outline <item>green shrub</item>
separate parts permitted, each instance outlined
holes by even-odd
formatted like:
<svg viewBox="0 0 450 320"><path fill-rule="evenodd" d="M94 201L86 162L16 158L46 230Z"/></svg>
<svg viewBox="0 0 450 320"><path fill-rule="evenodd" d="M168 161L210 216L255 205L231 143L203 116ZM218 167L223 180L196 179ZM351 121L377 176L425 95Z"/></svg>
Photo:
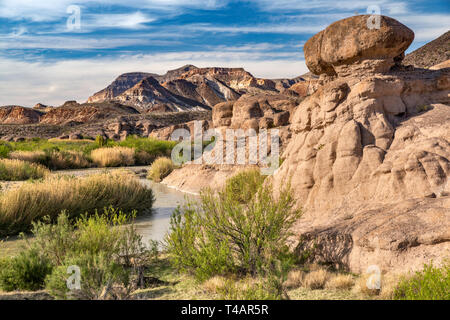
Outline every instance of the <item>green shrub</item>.
<svg viewBox="0 0 450 320"><path fill-rule="evenodd" d="M259 169L252 169L239 173L227 181L226 188L225 192L235 200L240 203L244 204L250 202L263 183L266 176L260 174Z"/></svg>
<svg viewBox="0 0 450 320"><path fill-rule="evenodd" d="M210 190L202 191L200 203L190 203L174 213L171 219L171 227L166 239L167 250L172 263L181 270L194 273L200 281L216 275L224 275L228 273L274 275L282 277L287 265L291 263L292 257L289 253L286 245L287 239L291 234L289 230L302 213L294 208L294 202L289 187L281 191L278 199L273 198L272 188L270 184L262 184L263 178L255 178L255 172L251 171L240 175L234 179L229 180L223 190L216 195ZM255 195L247 202L243 202L251 193ZM256 186L255 191L251 191L249 185ZM244 194L244 197L236 197L236 194Z"/></svg>
<svg viewBox="0 0 450 320"><path fill-rule="evenodd" d="M432 264L428 265L425 265L423 270L410 277L402 278L394 292L394 299L399 300L450 300L450 262L446 262L441 268L434 267Z"/></svg>
<svg viewBox="0 0 450 320"><path fill-rule="evenodd" d="M96 140L95 138L95 143L96 143L98 147L103 147L107 145L107 138L105 138L105 137L101 135L97 135Z"/></svg>
<svg viewBox="0 0 450 320"><path fill-rule="evenodd" d="M72 221L68 215L64 212L59 215L55 224L49 224L50 217L33 224L32 232L34 237L32 242L27 242L28 248L17 257L2 261L0 273L0 284L8 290L36 290L44 287L57 299L106 299L129 298L132 291L136 289L139 278L145 265L154 258L155 252L142 244L142 237L138 234L133 221L136 213L126 214L119 210L112 208L104 209L103 214L85 215ZM77 266L81 272L80 288L70 290L67 286L67 280L71 275L68 271L70 266Z"/></svg>
<svg viewBox="0 0 450 320"><path fill-rule="evenodd" d="M33 291L43 289L45 277L52 272L52 266L49 260L43 256L34 248L30 248L30 249L20 252L16 257L3 259L0 263L0 288L5 291L24 290L28 290Z"/></svg>
<svg viewBox="0 0 450 320"><path fill-rule="evenodd" d="M159 140L151 138L144 138L131 135L124 140L117 143L118 146L126 147L135 149L137 153L138 152L143 151L150 155L155 159L158 157L170 156L173 148L178 142L172 141Z"/></svg>
<svg viewBox="0 0 450 320"><path fill-rule="evenodd" d="M156 182L160 182L161 181L171 173L175 167L171 159L167 158L157 158L152 164L148 171L148 173L147 178L152 180Z"/></svg>
<svg viewBox="0 0 450 320"><path fill-rule="evenodd" d="M0 142L0 158L7 158L12 149L12 148L8 143L1 141Z"/></svg>
<svg viewBox="0 0 450 320"><path fill-rule="evenodd" d="M57 298L70 298L93 299L105 298L105 294L121 294L130 295L132 288L132 274L137 271L134 267L142 266L148 257L150 251L142 244L142 237L138 235L134 224L124 226L135 214L129 216L117 210L110 208L103 213L90 216L85 215L78 219L74 224L70 223L68 216L64 214L60 215L56 224L36 223L32 229L36 239L34 244L57 268L46 278L46 288ZM67 288L66 281L68 276L67 272L68 266L78 266L81 271L81 289L72 291ZM115 290L116 285L120 285L120 291Z"/></svg>

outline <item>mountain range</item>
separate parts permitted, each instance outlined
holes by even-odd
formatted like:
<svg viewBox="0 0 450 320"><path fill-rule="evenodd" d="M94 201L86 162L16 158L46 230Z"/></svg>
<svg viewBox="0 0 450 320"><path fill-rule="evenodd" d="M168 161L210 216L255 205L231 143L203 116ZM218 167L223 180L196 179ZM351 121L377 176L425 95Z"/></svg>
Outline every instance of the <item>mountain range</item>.
<svg viewBox="0 0 450 320"><path fill-rule="evenodd" d="M257 78L242 68L220 68L216 67L204 68L199 68L192 65L188 65L169 71L164 75L159 75L151 73L136 72L123 74L118 77L108 86L88 98L87 103L113 101L136 108L140 112L202 110L208 110L218 103L237 100L243 94L264 92L277 94L288 89L293 85L304 80L300 77L292 79L279 79L273 80Z"/></svg>

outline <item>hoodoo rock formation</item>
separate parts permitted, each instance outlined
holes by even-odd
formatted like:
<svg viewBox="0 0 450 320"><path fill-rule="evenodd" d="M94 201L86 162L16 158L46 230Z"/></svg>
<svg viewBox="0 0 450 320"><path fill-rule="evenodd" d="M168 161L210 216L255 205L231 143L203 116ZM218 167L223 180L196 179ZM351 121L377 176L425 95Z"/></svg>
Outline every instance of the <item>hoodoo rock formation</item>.
<svg viewBox="0 0 450 320"><path fill-rule="evenodd" d="M317 260L338 265L356 272L364 272L369 265L377 265L383 270L396 270L401 271L418 268L433 260L437 263L450 255L450 116L450 69L428 70L403 68L400 64L405 51L415 37L411 30L394 19L382 16L380 29L367 29L367 16L356 16L334 23L310 39L304 46L306 63L310 70L324 79L323 85L297 106L291 120L292 137L283 155L284 162L273 178L275 189L280 189L290 180L298 204L304 208L305 214L296 227L299 243L296 250L312 250Z"/></svg>

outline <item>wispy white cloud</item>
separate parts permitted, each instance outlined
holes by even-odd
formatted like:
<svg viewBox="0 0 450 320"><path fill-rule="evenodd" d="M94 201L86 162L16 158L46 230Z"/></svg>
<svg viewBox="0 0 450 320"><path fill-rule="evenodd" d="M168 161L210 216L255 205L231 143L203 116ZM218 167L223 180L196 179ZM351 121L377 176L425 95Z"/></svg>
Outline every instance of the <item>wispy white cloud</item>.
<svg viewBox="0 0 450 320"><path fill-rule="evenodd" d="M125 6L129 8L158 10L164 12L170 12L181 13L182 9L187 8L216 9L222 7L229 2L226 0L138 0L125 2L121 0L40 0L2 0L0 8L0 17L18 20L28 19L37 22L58 20L64 17L68 16L67 9L69 5L79 5L82 9L86 6L91 5L104 5L113 6L111 5Z"/></svg>
<svg viewBox="0 0 450 320"><path fill-rule="evenodd" d="M143 28L145 23L154 22L156 18L143 13L139 11L133 13L119 14L91 14L84 17L81 27L90 29L107 28L118 28L135 29L139 29Z"/></svg>

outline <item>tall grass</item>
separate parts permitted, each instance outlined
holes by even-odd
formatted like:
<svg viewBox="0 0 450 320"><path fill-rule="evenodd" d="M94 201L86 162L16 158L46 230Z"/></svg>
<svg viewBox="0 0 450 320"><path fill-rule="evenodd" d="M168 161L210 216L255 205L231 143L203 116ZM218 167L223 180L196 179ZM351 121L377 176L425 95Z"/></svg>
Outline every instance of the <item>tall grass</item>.
<svg viewBox="0 0 450 320"><path fill-rule="evenodd" d="M147 178L152 180L156 182L160 182L172 172L175 166L174 165L171 159L163 157L155 160L152 164L148 171L148 173Z"/></svg>
<svg viewBox="0 0 450 320"><path fill-rule="evenodd" d="M74 151L68 150L70 151L54 151L50 152L48 157L47 164L48 167L53 170L70 169L87 168L91 166L90 160L83 152L79 151Z"/></svg>
<svg viewBox="0 0 450 320"><path fill-rule="evenodd" d="M126 147L113 147L111 148L102 148L96 149L91 152L91 158L95 164L101 167L108 167L129 166L134 165L135 161L135 149Z"/></svg>
<svg viewBox="0 0 450 320"><path fill-rule="evenodd" d="M53 220L62 210L66 210L71 218L84 213L92 213L96 210L101 210L105 207L112 206L126 211L136 210L140 213L151 209L154 201L152 190L144 187L134 175L124 171L98 174L84 178L62 177L51 177L41 182L27 183L17 189L5 192L0 195L0 236L6 236L29 230L33 221L37 221L48 215Z"/></svg>
<svg viewBox="0 0 450 320"><path fill-rule="evenodd" d="M43 164L46 162L46 157L47 157L45 152L40 150L35 150L37 151L13 151L9 153L9 158L12 159L26 161L34 163L38 163Z"/></svg>
<svg viewBox="0 0 450 320"><path fill-rule="evenodd" d="M44 167L40 165L20 160L0 159L0 180L9 181L17 181L31 179L39 179L44 177L49 174L49 170Z"/></svg>

